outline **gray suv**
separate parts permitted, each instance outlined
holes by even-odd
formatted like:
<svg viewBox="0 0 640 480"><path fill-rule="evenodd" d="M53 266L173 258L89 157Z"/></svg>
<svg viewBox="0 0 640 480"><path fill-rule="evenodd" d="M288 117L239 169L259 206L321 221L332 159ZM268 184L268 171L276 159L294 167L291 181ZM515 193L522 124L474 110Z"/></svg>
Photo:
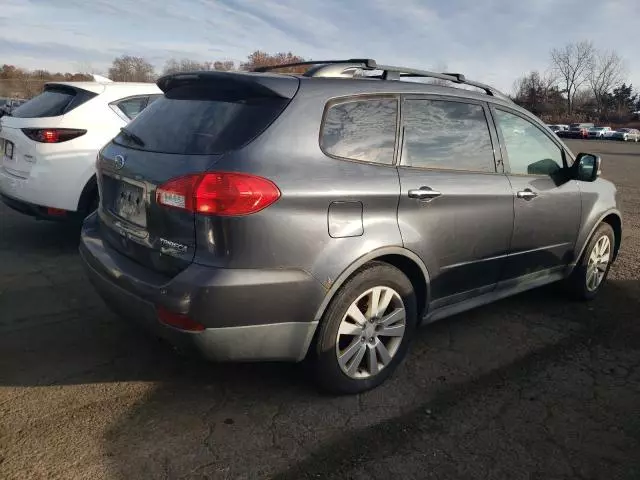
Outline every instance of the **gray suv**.
<svg viewBox="0 0 640 480"><path fill-rule="evenodd" d="M614 185L600 178L600 158L586 153L575 156L543 123L491 87L467 80L462 74L445 74L380 65L371 59L317 62L303 75L263 72L201 72L166 76L157 81L164 94L100 151L97 161L100 207L84 222L80 250L88 275L108 305L122 316L142 324L180 348L195 349L209 359L236 361L311 361L319 383L334 392L354 393L374 387L389 377L406 354L416 327L532 288L563 280L575 296L591 300L600 289L619 250L622 230ZM432 78L449 81L451 87L424 82Z"/></svg>

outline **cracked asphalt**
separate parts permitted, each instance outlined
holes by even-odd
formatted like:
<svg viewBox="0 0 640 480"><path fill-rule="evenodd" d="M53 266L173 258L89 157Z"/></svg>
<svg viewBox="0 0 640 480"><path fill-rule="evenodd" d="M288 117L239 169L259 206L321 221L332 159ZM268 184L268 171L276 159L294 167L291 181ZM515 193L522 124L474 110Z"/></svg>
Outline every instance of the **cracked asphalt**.
<svg viewBox="0 0 640 480"><path fill-rule="evenodd" d="M0 479L71 478L350 479L428 478L443 479L640 479L640 144L573 141L572 150L597 152L603 156L603 176L616 182L622 197L625 226L622 251L599 298L588 304L568 301L556 286L529 292L421 329L409 357L388 384L360 396L332 397L317 393L308 380L304 365L268 364L213 364L176 355L170 348L116 319L96 296L81 271L74 234L54 224L34 221L0 207Z"/></svg>

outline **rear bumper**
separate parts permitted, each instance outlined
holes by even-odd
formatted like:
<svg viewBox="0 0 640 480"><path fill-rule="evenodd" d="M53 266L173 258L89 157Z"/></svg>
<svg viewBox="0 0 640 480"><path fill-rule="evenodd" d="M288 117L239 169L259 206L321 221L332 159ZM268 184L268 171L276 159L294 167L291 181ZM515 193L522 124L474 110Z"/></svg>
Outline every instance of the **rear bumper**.
<svg viewBox="0 0 640 480"><path fill-rule="evenodd" d="M0 194L36 206L53 208L75 212L78 208L80 197L88 181L94 174L95 168L90 155L84 154L71 154L67 156L39 156L28 173L24 177L15 175L6 170L0 163Z"/></svg>
<svg viewBox="0 0 640 480"><path fill-rule="evenodd" d="M13 198L5 195L0 191L0 200L6 205L17 212L40 219L58 221L68 220L70 217L67 215L52 215L48 213L48 208Z"/></svg>
<svg viewBox="0 0 640 480"><path fill-rule="evenodd" d="M99 234L99 225L95 213L84 222L80 245L80 253L89 279L110 308L124 318L137 323L182 349L195 350L207 358L219 361L301 361L305 356L317 326L313 318L326 293L320 283L306 273L295 270L236 270L216 268L193 264L173 278L164 277L134 262L103 243ZM160 322L156 313L158 305L184 315L205 326L204 331L195 332L176 329Z"/></svg>

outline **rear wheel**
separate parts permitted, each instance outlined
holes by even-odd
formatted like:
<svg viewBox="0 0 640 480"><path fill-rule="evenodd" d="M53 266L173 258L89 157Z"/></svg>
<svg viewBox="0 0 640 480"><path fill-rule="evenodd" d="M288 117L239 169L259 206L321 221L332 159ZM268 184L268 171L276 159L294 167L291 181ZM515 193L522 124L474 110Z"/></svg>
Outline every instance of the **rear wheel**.
<svg viewBox="0 0 640 480"><path fill-rule="evenodd" d="M580 260L568 280L568 285L571 292L579 299L586 300L590 300L595 297L606 280L613 260L615 240L615 236L612 227L606 223L602 223L595 231L586 248Z"/></svg>
<svg viewBox="0 0 640 480"><path fill-rule="evenodd" d="M374 262L363 269L348 281L336 295L323 317L316 345L315 370L317 380L323 388L336 393L357 393L376 387L388 378L405 356L415 329L417 319L416 298L411 282L399 269L384 263Z"/></svg>

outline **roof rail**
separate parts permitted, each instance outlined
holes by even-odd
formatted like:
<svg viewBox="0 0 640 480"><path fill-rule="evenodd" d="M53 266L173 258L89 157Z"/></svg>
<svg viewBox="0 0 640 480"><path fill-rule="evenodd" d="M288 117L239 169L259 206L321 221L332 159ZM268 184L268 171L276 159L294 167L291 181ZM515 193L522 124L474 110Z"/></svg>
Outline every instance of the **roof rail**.
<svg viewBox="0 0 640 480"><path fill-rule="evenodd" d="M381 75L371 77L385 80L399 80L404 77L423 78L434 78L449 81L453 83L467 85L484 90L486 94L509 101L510 98L493 87L482 83L469 80L462 73L441 73L396 66L380 65L373 59L349 59L347 60L327 60L309 61L260 67L253 70L255 72L261 72L298 66L313 66L303 75L309 77L329 76L333 77L337 76L352 77L352 70L359 69L367 71L382 71Z"/></svg>
<svg viewBox="0 0 640 480"><path fill-rule="evenodd" d="M369 59L354 59L346 60L334 60L312 61L306 61L275 65L265 66L255 68L251 71L256 72L265 72L278 69L294 67L301 66L324 65L329 64L347 64L352 63L357 64L362 66L366 66L372 63L375 65L375 60Z"/></svg>

